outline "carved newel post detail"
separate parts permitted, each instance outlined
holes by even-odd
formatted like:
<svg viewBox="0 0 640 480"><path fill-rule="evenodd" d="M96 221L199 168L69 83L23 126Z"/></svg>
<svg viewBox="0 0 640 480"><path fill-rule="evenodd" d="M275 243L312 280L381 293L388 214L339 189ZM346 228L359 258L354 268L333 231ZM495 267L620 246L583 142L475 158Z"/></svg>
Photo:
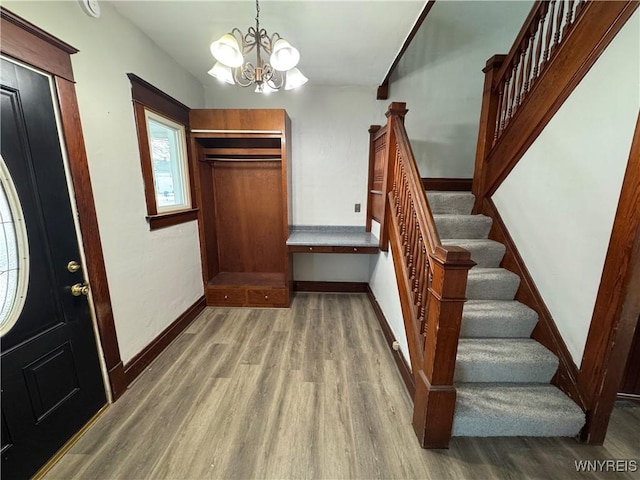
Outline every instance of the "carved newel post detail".
<svg viewBox="0 0 640 480"><path fill-rule="evenodd" d="M476 197L476 204L473 209L476 214L479 210L481 200L484 196L484 177L486 170L484 164L486 158L493 145L500 126L498 123L498 113L502 105L507 99L502 98L502 93L496 89L498 77L498 74L507 55L496 55L488 60L484 69L485 77L478 137L476 155L473 185L472 191Z"/></svg>
<svg viewBox="0 0 640 480"><path fill-rule="evenodd" d="M468 270L475 265L467 250L457 247L437 247L430 256L433 267L433 278L429 292L424 360L422 369L416 379L416 392L414 401L413 427L423 448L447 448L450 440L456 397L456 392L453 383L462 312L465 299Z"/></svg>

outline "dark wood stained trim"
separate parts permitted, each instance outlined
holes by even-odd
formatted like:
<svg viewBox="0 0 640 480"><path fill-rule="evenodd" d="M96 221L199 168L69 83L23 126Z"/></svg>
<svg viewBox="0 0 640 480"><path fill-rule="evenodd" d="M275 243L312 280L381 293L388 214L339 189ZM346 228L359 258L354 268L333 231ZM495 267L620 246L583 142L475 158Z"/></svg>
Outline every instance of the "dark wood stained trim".
<svg viewBox="0 0 640 480"><path fill-rule="evenodd" d="M543 72L535 82L530 92L524 100L500 138L490 151L484 162L485 166L484 178L481 183L483 191L477 192L479 198L490 196L494 193L573 91L637 8L640 2L632 1L594 1L583 3L583 11L577 19L576 23L557 48L557 52L549 61Z"/></svg>
<svg viewBox="0 0 640 480"><path fill-rule="evenodd" d="M73 82L74 80L70 55L79 51L75 48L42 30L31 23L0 6L0 29L2 33L2 53L34 66L46 72Z"/></svg>
<svg viewBox="0 0 640 480"><path fill-rule="evenodd" d="M109 381L112 400L117 400L122 394L127 386L123 383L124 373L115 327L93 194L72 70L70 55L78 51L72 47L5 9L0 6L0 48L1 52L53 75L57 91L63 135L68 157L70 174L77 206L82 245L86 260L87 271L100 343Z"/></svg>
<svg viewBox="0 0 640 480"><path fill-rule="evenodd" d="M124 392L121 380L122 374L122 363L117 338L99 230L81 124L74 84L66 79L55 77L60 107L61 118L78 212L83 245L87 264L87 270L102 348L111 386L113 400L117 399Z"/></svg>
<svg viewBox="0 0 640 480"><path fill-rule="evenodd" d="M198 208L183 211L164 213L146 217L150 227L150 230L155 230L191 221L198 220Z"/></svg>
<svg viewBox="0 0 640 480"><path fill-rule="evenodd" d="M396 340L392 330L376 298L369 285L367 283L367 294L377 318L388 345L389 346L399 372L403 380L408 392L413 400L415 393L415 380L408 364L402 353L398 350L393 349L393 344Z"/></svg>
<svg viewBox="0 0 640 480"><path fill-rule="evenodd" d="M434 191L466 191L470 192L472 190L473 178L421 178L422 184L425 190Z"/></svg>
<svg viewBox="0 0 640 480"><path fill-rule="evenodd" d="M129 385L145 370L147 366L153 362L175 338L186 329L189 325L204 309L206 305L206 301L205 296L202 296L164 330L150 343L140 352L136 355L125 365L124 370L127 385Z"/></svg>
<svg viewBox="0 0 640 480"><path fill-rule="evenodd" d="M406 52L423 23L434 4L436 0L428 0L401 48L396 56L385 77L377 90L377 100L384 100L388 99L389 93L389 85L391 77L398 65L401 59Z"/></svg>
<svg viewBox="0 0 640 480"><path fill-rule="evenodd" d="M189 126L189 114L190 108L162 91L156 87L132 73L126 73L132 85L132 96L133 100L149 108L182 124L188 128Z"/></svg>
<svg viewBox="0 0 640 480"><path fill-rule="evenodd" d="M558 329L549 310L548 309L509 232L492 200L485 197L481 213L492 218L493 222L489 238L505 245L507 251L500 266L519 275L521 280L515 299L535 310L538 315L538 322L532 333L531 337L539 342L556 355L559 360L559 368L552 382L578 404L585 411L586 407L584 392L578 387L578 370Z"/></svg>
<svg viewBox="0 0 640 480"><path fill-rule="evenodd" d="M339 293L367 293L368 284L364 282L339 282L317 281L293 281L293 290L303 292L316 292Z"/></svg>
<svg viewBox="0 0 640 480"><path fill-rule="evenodd" d="M640 117L639 113L621 192L600 284L584 352L578 384L587 394L588 405L587 424L583 430L581 438L591 444L603 444L616 396L622 381L640 311L640 208Z"/></svg>
<svg viewBox="0 0 640 480"><path fill-rule="evenodd" d="M151 230L165 228L198 219L195 177L196 162L193 158L193 147L189 139L189 116L190 108L166 94L151 84L132 73L126 74L131 81L134 117L136 125L147 212L147 220ZM187 152L188 186L190 193L191 208L179 212L159 213L157 207L152 164L145 109L151 110L184 126L185 142Z"/></svg>
<svg viewBox="0 0 640 480"><path fill-rule="evenodd" d="M628 401L633 402L639 406L640 406L640 395L629 394L623 393L618 393L617 396L617 400Z"/></svg>

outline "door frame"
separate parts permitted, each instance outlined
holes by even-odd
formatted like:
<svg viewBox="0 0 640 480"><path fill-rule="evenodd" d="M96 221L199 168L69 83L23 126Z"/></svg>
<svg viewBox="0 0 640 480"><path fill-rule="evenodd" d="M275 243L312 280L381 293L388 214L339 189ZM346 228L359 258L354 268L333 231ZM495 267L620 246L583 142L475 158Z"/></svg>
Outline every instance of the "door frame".
<svg viewBox="0 0 640 480"><path fill-rule="evenodd" d="M80 247L85 253L87 272L93 303L92 309L94 314L110 387L112 401L117 400L124 392L127 386L116 333L92 189L76 93L71 61L71 55L78 52L78 50L0 6L0 53L30 65L52 76L56 89L62 127L62 135L66 149L69 165L69 173L76 200L80 232L82 239Z"/></svg>

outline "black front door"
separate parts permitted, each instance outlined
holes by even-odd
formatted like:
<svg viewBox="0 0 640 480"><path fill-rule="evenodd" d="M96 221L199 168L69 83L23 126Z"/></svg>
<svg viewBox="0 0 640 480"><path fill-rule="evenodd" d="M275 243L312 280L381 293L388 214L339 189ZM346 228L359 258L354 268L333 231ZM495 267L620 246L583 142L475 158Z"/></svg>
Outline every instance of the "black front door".
<svg viewBox="0 0 640 480"><path fill-rule="evenodd" d="M87 298L78 287L72 295L72 285L83 285L83 270L69 271L68 262L81 262L57 126L49 77L2 59L1 71L1 152L5 170L10 178L3 181L5 206L0 235L0 261L5 289L0 292L0 303L5 327L16 321L1 337L2 439L2 479L26 478L32 475L49 459L107 403L92 322ZM21 268L28 272L24 302L14 296L16 281ZM13 191L14 209L9 214L6 206ZM19 251L16 259L10 259L16 244ZM21 230L26 241L15 241ZM21 229L21 216L27 229Z"/></svg>

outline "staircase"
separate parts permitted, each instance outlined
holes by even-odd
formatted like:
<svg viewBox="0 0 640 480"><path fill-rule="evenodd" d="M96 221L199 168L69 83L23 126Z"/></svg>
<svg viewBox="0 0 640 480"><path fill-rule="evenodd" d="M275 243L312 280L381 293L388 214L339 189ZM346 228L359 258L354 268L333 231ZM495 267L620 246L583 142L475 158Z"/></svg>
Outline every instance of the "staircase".
<svg viewBox="0 0 640 480"><path fill-rule="evenodd" d="M454 381L457 393L452 436L576 436L586 421L581 409L550 382L558 367L558 359L548 350L529 336L537 322L537 313L514 299L520 282L518 275L499 267L505 252L505 246L487 238L493 221L484 215L470 215L476 197L466 192L427 192L427 197L443 246L457 246L467 249L477 265L469 271L466 293L467 301L463 310Z"/></svg>

